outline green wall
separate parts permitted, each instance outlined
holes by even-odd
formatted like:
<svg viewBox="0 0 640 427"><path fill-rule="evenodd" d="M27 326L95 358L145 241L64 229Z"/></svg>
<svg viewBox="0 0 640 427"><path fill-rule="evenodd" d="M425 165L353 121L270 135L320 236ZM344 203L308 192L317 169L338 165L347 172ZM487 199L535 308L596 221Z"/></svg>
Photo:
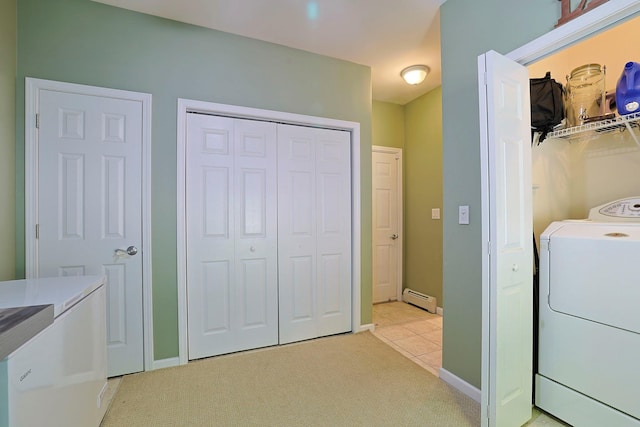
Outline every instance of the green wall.
<svg viewBox="0 0 640 427"><path fill-rule="evenodd" d="M526 0L488 0L480 2L476 0L447 0L441 7L441 20L443 127L443 290L446 303L443 334L443 368L478 388L481 383L481 297L481 254L484 246L481 237L481 204L480 181L478 70L477 57L490 49L505 54L552 30L560 15L560 2L553 0L530 1ZM470 205L470 225L457 225L458 205Z"/></svg>
<svg viewBox="0 0 640 427"><path fill-rule="evenodd" d="M403 286L436 297L438 307L443 307L442 282L442 220L431 220L431 208L442 208L442 88L438 87L406 105L405 110L404 190L405 196L404 231L404 263Z"/></svg>
<svg viewBox="0 0 640 427"><path fill-rule="evenodd" d="M0 280L11 280L15 278L15 161L15 92L16 70L16 0L0 0L0 154L0 225L0 241L2 245L0 252Z"/></svg>
<svg viewBox="0 0 640 427"><path fill-rule="evenodd" d="M438 307L443 307L442 292L442 220L431 220L431 208L442 208L442 91L439 87L403 106L377 101L373 101L372 118L373 145L403 148L403 235L404 239L403 254L403 288L409 287L437 298Z"/></svg>
<svg viewBox="0 0 640 427"><path fill-rule="evenodd" d="M368 67L285 47L111 7L88 0L18 0L17 112L24 110L24 77L32 77L151 93L153 97L152 138L152 257L154 354L156 360L174 357L178 354L176 234L176 130L177 98L185 98L303 114L359 122L361 126L361 170L362 290L362 323L371 323L371 79ZM17 275L24 275L24 142L24 118L17 117L16 170L18 194L15 208L17 219Z"/></svg>
<svg viewBox="0 0 640 427"><path fill-rule="evenodd" d="M404 148L405 142L405 107L401 105L373 100L372 106L372 145L399 148Z"/></svg>

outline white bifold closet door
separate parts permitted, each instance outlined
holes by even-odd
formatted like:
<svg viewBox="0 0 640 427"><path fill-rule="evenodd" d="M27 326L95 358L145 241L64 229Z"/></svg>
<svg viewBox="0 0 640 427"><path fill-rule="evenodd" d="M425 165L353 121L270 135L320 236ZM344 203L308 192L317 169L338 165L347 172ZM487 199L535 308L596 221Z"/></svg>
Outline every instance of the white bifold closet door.
<svg viewBox="0 0 640 427"><path fill-rule="evenodd" d="M349 132L279 124L278 131L278 246L280 344L350 331L351 327L351 209L350 140Z"/></svg>
<svg viewBox="0 0 640 427"><path fill-rule="evenodd" d="M277 212L276 125L272 123L195 114L188 114L187 125L188 142L186 162L187 284L188 314L189 359L198 358L278 344Z"/></svg>
<svg viewBox="0 0 640 427"><path fill-rule="evenodd" d="M351 331L351 189L349 132L189 113L187 120L186 188L187 258L187 290L189 359L193 359Z"/></svg>

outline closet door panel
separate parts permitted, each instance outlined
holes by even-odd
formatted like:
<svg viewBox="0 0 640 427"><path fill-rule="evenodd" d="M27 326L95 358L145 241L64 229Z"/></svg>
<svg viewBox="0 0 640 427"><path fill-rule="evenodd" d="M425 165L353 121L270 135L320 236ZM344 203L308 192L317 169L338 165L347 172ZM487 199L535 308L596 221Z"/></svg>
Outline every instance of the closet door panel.
<svg viewBox="0 0 640 427"><path fill-rule="evenodd" d="M295 126L278 126L278 238L280 343L293 342L313 337L315 333L316 305L316 253L315 249L316 233L315 194L316 190L315 169L315 149L313 136Z"/></svg>
<svg viewBox="0 0 640 427"><path fill-rule="evenodd" d="M189 114L187 121L187 175L186 179L187 211L187 279L189 358L192 359L277 344L277 240L276 157L275 124L196 114Z"/></svg>
<svg viewBox="0 0 640 427"><path fill-rule="evenodd" d="M266 259L249 259L241 261L241 274L239 290L240 300L244 303L239 307L239 324L242 329L248 329L267 326L269 322L269 317L268 297L269 287L267 282L268 272Z"/></svg>
<svg viewBox="0 0 640 427"><path fill-rule="evenodd" d="M229 167L211 167L201 166L202 178L201 186L202 190L201 198L197 202L201 210L200 214L203 222L202 227L202 233L203 237L212 238L221 238L228 239L230 233L229 229L230 211L230 184L231 180Z"/></svg>
<svg viewBox="0 0 640 427"><path fill-rule="evenodd" d="M201 302L201 307L196 307L202 311L203 317L202 331L206 334L212 334L228 332L230 327L230 315L229 298L231 285L230 280L229 262L226 260L220 261L204 262L201 264L202 270L202 282L207 285L202 287Z"/></svg>
<svg viewBox="0 0 640 427"><path fill-rule="evenodd" d="M301 238L305 237L309 238L313 237L314 230L313 223L315 215L313 208L315 204L313 199L314 183L313 174L308 171L291 171L287 178L290 182L291 201L296 201L290 204L291 211L289 215L291 219L291 233Z"/></svg>
<svg viewBox="0 0 640 427"><path fill-rule="evenodd" d="M327 130L318 130L316 173L318 182L317 205L319 216L316 245L318 261L318 334L322 336L351 330L351 194L350 153L350 135L346 132Z"/></svg>
<svg viewBox="0 0 640 427"><path fill-rule="evenodd" d="M314 301L313 286L314 268L312 256L299 256L289 258L289 264L291 271L289 272L292 284L290 295L282 295L283 298L289 299L293 310L290 320L293 323L305 322L312 321L314 317Z"/></svg>
<svg viewBox="0 0 640 427"><path fill-rule="evenodd" d="M232 328L233 280L235 267L233 233L234 225L233 206L234 202L233 185L233 120L226 118L214 118L198 115L188 115L188 131L186 191L187 207L186 215L187 231L187 283L189 351L189 358L205 357L210 354L211 341L229 335Z"/></svg>
<svg viewBox="0 0 640 427"><path fill-rule="evenodd" d="M236 205L235 213L237 218L235 234L237 269L238 301L235 307L235 322L239 330L243 331L244 344L238 342L238 349L245 349L277 344L278 339L277 224L277 188L276 125L272 123L235 119L234 123L236 179Z"/></svg>
<svg viewBox="0 0 640 427"><path fill-rule="evenodd" d="M280 311L280 343L287 343L351 330L351 277L350 266L351 248L350 135L345 132L286 125L279 125L278 130L278 156L279 244L278 248Z"/></svg>

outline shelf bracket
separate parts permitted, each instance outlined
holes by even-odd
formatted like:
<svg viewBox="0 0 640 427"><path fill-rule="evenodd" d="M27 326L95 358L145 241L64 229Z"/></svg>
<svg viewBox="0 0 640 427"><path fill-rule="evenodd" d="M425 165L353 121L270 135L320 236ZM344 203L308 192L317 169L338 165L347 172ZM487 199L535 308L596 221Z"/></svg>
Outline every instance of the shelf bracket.
<svg viewBox="0 0 640 427"><path fill-rule="evenodd" d="M635 131L631 126L628 120L625 120L625 125L627 129L630 133L634 140L636 144L640 147L640 141Z"/></svg>

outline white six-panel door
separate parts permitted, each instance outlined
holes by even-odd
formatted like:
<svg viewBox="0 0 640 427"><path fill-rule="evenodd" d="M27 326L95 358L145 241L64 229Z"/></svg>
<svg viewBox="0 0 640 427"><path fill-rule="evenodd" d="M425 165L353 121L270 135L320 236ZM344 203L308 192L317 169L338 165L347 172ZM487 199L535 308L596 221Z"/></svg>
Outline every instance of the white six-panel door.
<svg viewBox="0 0 640 427"><path fill-rule="evenodd" d="M189 359L197 358L351 331L351 211L350 134L346 132L190 113L187 118L186 179L187 275L188 337Z"/></svg>
<svg viewBox="0 0 640 427"><path fill-rule="evenodd" d="M143 370L142 243L141 226L142 187L141 180L142 145L142 105L139 101L76 94L51 90L40 90L38 142L38 273L40 277L74 275L105 275L107 279L107 326L108 376L114 376Z"/></svg>
<svg viewBox="0 0 640 427"><path fill-rule="evenodd" d="M186 187L188 315L189 359L192 359L278 344L277 274L276 125L272 123L196 114L187 114L187 148Z"/></svg>
<svg viewBox="0 0 640 427"><path fill-rule="evenodd" d="M480 124L484 128L482 152L483 163L487 168L483 173L483 215L489 223L485 227L487 250L483 256L485 272L483 295L483 347L488 347L488 351L483 350L482 409L489 426L520 426L530 419L532 402L532 321L533 297L532 206L529 77L526 67L492 51L479 57L480 89L480 111L486 113Z"/></svg>
<svg viewBox="0 0 640 427"><path fill-rule="evenodd" d="M399 300L399 280L401 266L399 252L401 246L400 223L399 213L401 206L401 198L399 190L400 176L398 172L399 155L394 152L390 152L380 148L374 148L372 155L372 202L373 210L372 214L373 232L372 238L373 248L373 302L378 303L393 300Z"/></svg>
<svg viewBox="0 0 640 427"><path fill-rule="evenodd" d="M351 327L351 208L350 133L343 131L287 125L278 125L278 245L280 344L350 331Z"/></svg>

